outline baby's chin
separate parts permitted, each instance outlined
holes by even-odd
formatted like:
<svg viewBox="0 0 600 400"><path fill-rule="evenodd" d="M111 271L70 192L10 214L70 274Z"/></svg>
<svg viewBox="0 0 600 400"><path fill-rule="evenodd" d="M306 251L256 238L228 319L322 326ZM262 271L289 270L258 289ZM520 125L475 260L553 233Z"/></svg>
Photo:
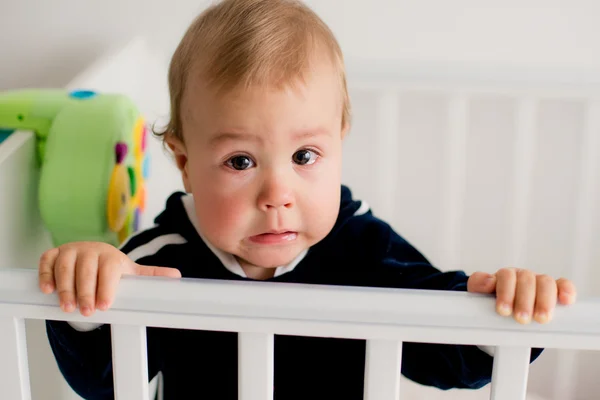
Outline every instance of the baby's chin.
<svg viewBox="0 0 600 400"><path fill-rule="evenodd" d="M280 248L264 249L247 252L244 254L235 255L240 263L246 266L256 267L270 269L288 265L296 259L300 254L306 250L306 247L300 246L294 246L294 248Z"/></svg>

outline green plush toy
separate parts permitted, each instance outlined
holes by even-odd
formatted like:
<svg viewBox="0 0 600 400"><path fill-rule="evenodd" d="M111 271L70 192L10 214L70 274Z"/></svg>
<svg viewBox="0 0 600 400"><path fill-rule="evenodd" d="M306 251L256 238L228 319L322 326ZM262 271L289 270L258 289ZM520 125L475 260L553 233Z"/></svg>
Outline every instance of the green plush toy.
<svg viewBox="0 0 600 400"><path fill-rule="evenodd" d="M39 187L39 205L42 218L56 246L69 242L86 240L101 241L117 245L138 229L141 214L145 207L145 182L148 170L146 147L148 131L144 119L134 104L128 97L117 94L105 94L82 90L72 92L48 89L44 90L20 90L0 93L0 129L31 130L36 133L39 164L41 168Z"/></svg>

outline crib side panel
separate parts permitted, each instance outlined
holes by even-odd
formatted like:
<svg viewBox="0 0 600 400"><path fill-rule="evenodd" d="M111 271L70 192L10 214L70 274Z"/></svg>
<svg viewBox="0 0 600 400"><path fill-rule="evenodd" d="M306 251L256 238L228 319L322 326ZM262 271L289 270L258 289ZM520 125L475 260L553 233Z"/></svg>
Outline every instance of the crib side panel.
<svg viewBox="0 0 600 400"><path fill-rule="evenodd" d="M39 255L51 245L50 238L44 227L39 211L37 194L39 174L39 169L36 163L35 151L35 137L33 133L17 131L13 133L4 141L0 145L0 255L0 268L14 267L18 266L22 268L36 268Z"/></svg>
<svg viewBox="0 0 600 400"><path fill-rule="evenodd" d="M0 359L0 375L3 379L2 391L4 398L18 400L32 400L31 396L27 346L26 342L25 323L23 319L4 316L0 318L0 353L2 356Z"/></svg>
<svg viewBox="0 0 600 400"><path fill-rule="evenodd" d="M410 73L396 79L393 74L377 80L349 79L353 105L353 125L345 144L343 178L358 198L367 200L375 214L388 222L442 270L464 269L468 274L479 270L493 272L505 266L517 266L558 277L565 276L576 282L582 295L597 295L600 274L592 267L600 262L600 225L598 164L600 136L598 102L600 91L597 85L562 86L550 79L534 88L520 83L509 86L488 84L493 78L477 83L466 80L453 84L411 80ZM585 371L600 368L600 354L585 354L585 363L580 352L549 350L542 356L545 361L532 365L530 389L556 399L573 396L578 386L590 388L600 383L588 377L584 385L576 384L586 376ZM381 148L386 149L385 168L374 169L376 162ZM554 386L543 383L553 376ZM393 197L380 199L379 192Z"/></svg>
<svg viewBox="0 0 600 400"><path fill-rule="evenodd" d="M0 268L21 268L36 269L40 254L51 246L50 237L45 229L39 212L37 192L38 188L39 170L36 163L35 137L33 133L16 131L0 144ZM28 365L32 399L63 400L80 399L68 387L61 376L49 346L46 334L44 321L36 320L26 320L25 324L27 352L30 358ZM71 397L67 397L67 393L72 393Z"/></svg>

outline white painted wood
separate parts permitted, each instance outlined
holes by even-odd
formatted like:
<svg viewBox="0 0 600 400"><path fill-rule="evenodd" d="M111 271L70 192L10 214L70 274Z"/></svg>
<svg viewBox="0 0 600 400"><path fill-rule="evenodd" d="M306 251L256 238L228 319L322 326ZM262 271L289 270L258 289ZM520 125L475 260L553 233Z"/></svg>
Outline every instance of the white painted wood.
<svg viewBox="0 0 600 400"><path fill-rule="evenodd" d="M400 395L401 362L402 360L402 342L398 341L374 340L368 340L366 346L365 375L365 387L364 400L398 400Z"/></svg>
<svg viewBox="0 0 600 400"><path fill-rule="evenodd" d="M529 372L530 348L526 347L501 346L495 349L491 388L491 400L526 400L527 384Z"/></svg>
<svg viewBox="0 0 600 400"><path fill-rule="evenodd" d="M111 327L114 387L116 400L149 400L149 383L147 367L147 350L146 327L144 326L118 324Z"/></svg>
<svg viewBox="0 0 600 400"><path fill-rule="evenodd" d="M12 267L36 269L41 253L52 246L50 236L46 230L40 215L37 195L38 191L39 171L37 167L36 145L34 133L27 131L16 131L0 144L0 268ZM62 377L52 353L48 340L44 322L35 320L26 321L29 374L31 382L31 395L32 399L57 400L80 400Z"/></svg>
<svg viewBox="0 0 600 400"><path fill-rule="evenodd" d="M249 333L243 332L238 334L238 355L239 359L238 366L239 382L238 386L239 400L272 400L274 388L274 335L265 333Z"/></svg>
<svg viewBox="0 0 600 400"><path fill-rule="evenodd" d="M577 284L580 293L588 293L592 283L587 278L592 267L592 261L594 223L599 211L598 203L600 199L600 101L588 103L585 111L584 130L581 146L581 155L579 181L578 203L575 212L576 223L573 239L573 257L572 268L565 272L570 274L571 279Z"/></svg>
<svg viewBox="0 0 600 400"><path fill-rule="evenodd" d="M399 146L400 146L399 137L401 134L399 126L399 100L397 92L384 92L377 99L376 131L373 139L374 143L373 151L376 156L374 159L375 165L374 170L378 172L371 177L373 185L373 201L377 202L378 213L388 220L393 220L397 205L398 165L397 159Z"/></svg>
<svg viewBox="0 0 600 400"><path fill-rule="evenodd" d="M14 317L0 316L0 379L2 390L2 398L20 400L31 400L30 382L26 341L25 322L23 319Z"/></svg>
<svg viewBox="0 0 600 400"><path fill-rule="evenodd" d="M598 210L600 183L600 102L596 101L588 103L585 112L583 139L581 145L581 154L578 199L577 206L575 210L575 226L573 238L573 259L570 268L566 268L564 274L570 277L576 284L580 293L590 293L592 283L589 278L591 269L593 265L592 257L594 249L594 231ZM575 393L579 371L575 352L558 352L558 359L554 382L554 399L567 399L571 394Z"/></svg>
<svg viewBox="0 0 600 400"><path fill-rule="evenodd" d="M509 318L503 318L496 314L494 297L458 292L431 291L293 284L266 282L243 282L191 279L173 279L126 276L122 279L114 306L108 311L84 317L77 313L66 314L59 309L57 296L43 294L37 288L37 271L0 268L0 315L17 315L23 318L82 321L116 324L257 333L290 334L304 336L329 336L342 338L379 339L458 344L499 345L575 349L600 349L600 300L582 296L575 305L567 307L557 307L553 323L544 325L536 324L522 325Z"/></svg>
<svg viewBox="0 0 600 400"><path fill-rule="evenodd" d="M525 268L527 239L531 201L531 184L536 154L536 125L537 103L535 99L529 98L523 98L517 103L516 118L515 162L513 166L514 182L514 191L512 215L512 228L509 241L510 245L509 252L511 261L514 267Z"/></svg>
<svg viewBox="0 0 600 400"><path fill-rule="evenodd" d="M40 254L50 246L49 236L45 229L39 212L38 199L38 190L39 170L36 163L36 147L35 137L32 132L16 131L0 144L0 267L13 266L21 268L34 268L38 266L26 264L31 259L38 260ZM32 252L36 255L31 257Z"/></svg>
<svg viewBox="0 0 600 400"><path fill-rule="evenodd" d="M453 269L460 268L460 247L461 225L464 209L464 198L466 190L466 146L468 127L468 98L463 95L455 95L450 100L448 110L448 129L444 148L446 152L444 170L443 191L440 199L442 210L441 251L444 269Z"/></svg>

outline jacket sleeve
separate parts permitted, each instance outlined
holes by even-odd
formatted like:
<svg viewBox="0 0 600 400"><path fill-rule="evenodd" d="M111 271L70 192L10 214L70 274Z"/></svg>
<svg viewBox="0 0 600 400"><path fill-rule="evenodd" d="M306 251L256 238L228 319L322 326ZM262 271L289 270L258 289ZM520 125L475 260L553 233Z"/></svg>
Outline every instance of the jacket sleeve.
<svg viewBox="0 0 600 400"><path fill-rule="evenodd" d="M361 241L371 243L370 247L375 253L376 262L372 264L367 273L370 286L390 287L412 289L466 291L468 276L462 271L451 271L443 272L436 268L418 251L388 225L372 216L370 212L358 218L355 233L363 231ZM491 382L493 358L488 352L476 346L420 343L405 342L403 346L403 355L402 374L415 382L445 390L454 388L471 389L478 389ZM533 348L530 359L531 363L541 354L542 350Z"/></svg>
<svg viewBox="0 0 600 400"><path fill-rule="evenodd" d="M50 345L60 371L69 385L78 395L87 400L110 400L114 399L111 338L110 333L110 325L106 324L90 331L78 331L66 322L62 321L46 321L46 330ZM160 355L158 346L159 342L156 337L158 331L147 328L148 368L148 374L150 381L160 371Z"/></svg>
<svg viewBox="0 0 600 400"><path fill-rule="evenodd" d="M80 323L72 323L61 321L46 321L46 331L50 345L60 371L67 382L76 393L87 400L113 400L113 378L112 359L111 328L110 324ZM148 375L149 380L153 379L162 368L161 343L161 330L157 328L147 328ZM119 249L131 258L134 251L144 245L161 236L172 233L160 226L157 226L137 233L125 242ZM158 258L161 254L158 250L156 254L141 260L132 258L136 262L145 265L166 265L164 259Z"/></svg>
<svg viewBox="0 0 600 400"><path fill-rule="evenodd" d="M493 362L493 357L481 348L474 345L456 345L404 342L403 347L403 355L402 374L415 382L445 390L454 388L469 389L478 389L491 382ZM401 274L401 285L406 288L438 290L466 291L466 284L468 277L461 271L442 272L425 262L398 262L398 255L389 255L381 264L382 268L387 270L385 276ZM531 350L530 362L533 362L543 351L535 348Z"/></svg>

